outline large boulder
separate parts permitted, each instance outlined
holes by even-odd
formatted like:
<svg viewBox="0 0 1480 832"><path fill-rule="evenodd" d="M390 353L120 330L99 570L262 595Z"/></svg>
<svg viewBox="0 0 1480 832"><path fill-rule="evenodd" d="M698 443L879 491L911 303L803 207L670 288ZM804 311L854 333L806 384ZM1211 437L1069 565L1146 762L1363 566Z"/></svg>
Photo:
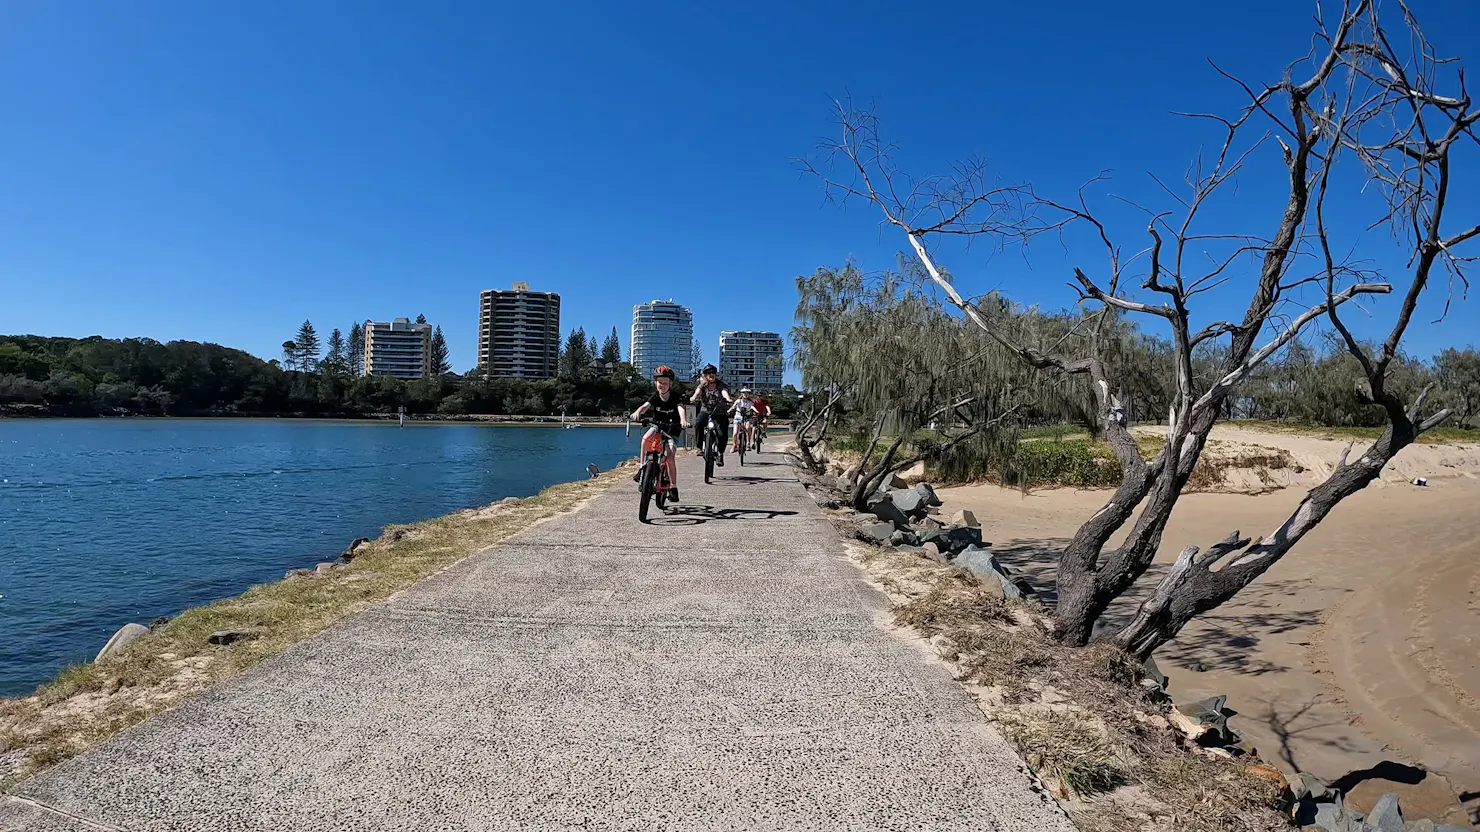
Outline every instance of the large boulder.
<svg viewBox="0 0 1480 832"><path fill-rule="evenodd" d="M1013 600L1022 600L1036 597L1036 592L1028 582L1014 576L1011 570L1000 564L988 549L977 546L970 546L957 555L953 561L954 565L964 568L983 579L983 584L995 593L1000 590L1001 597Z"/></svg>
<svg viewBox="0 0 1480 832"><path fill-rule="evenodd" d="M95 662L100 662L107 658L115 656L123 650L126 646L149 632L149 627L136 623L128 623L118 630L107 642L94 659Z"/></svg>
<svg viewBox="0 0 1480 832"><path fill-rule="evenodd" d="M1349 809L1338 803L1324 803L1317 806L1314 825L1327 832L1367 832L1360 813Z"/></svg>
<svg viewBox="0 0 1480 832"><path fill-rule="evenodd" d="M857 528L862 537L882 545L888 544L896 530L894 524L880 521L869 523L860 523Z"/></svg>
<svg viewBox="0 0 1480 832"><path fill-rule="evenodd" d="M899 472L899 476L903 479L910 482L917 482L924 479L926 475L926 463L922 460L915 463L909 467Z"/></svg>
<svg viewBox="0 0 1480 832"><path fill-rule="evenodd" d="M868 499L867 506L869 512L882 521L892 523L896 529L903 531L910 530L909 519L894 503L889 494L875 494Z"/></svg>
<svg viewBox="0 0 1480 832"><path fill-rule="evenodd" d="M1366 823L1373 832L1403 832L1404 823L1399 803L1399 795L1392 793L1386 793L1381 796L1366 818Z"/></svg>
<svg viewBox="0 0 1480 832"><path fill-rule="evenodd" d="M950 520L951 524L956 526L975 527L980 525L974 513L967 509L962 509L954 514Z"/></svg>
<svg viewBox="0 0 1480 832"><path fill-rule="evenodd" d="M895 530L890 537L889 543L896 547L907 546L914 547L919 545L918 539L912 532L906 531Z"/></svg>
<svg viewBox="0 0 1480 832"><path fill-rule="evenodd" d="M929 483L922 482L916 485L914 489L924 498L927 507L937 507L943 504L933 488Z"/></svg>
<svg viewBox="0 0 1480 832"><path fill-rule="evenodd" d="M973 546L979 547L983 545L981 528L961 526L954 526L943 530L944 536L949 545L950 551L954 553L959 553Z"/></svg>
<svg viewBox="0 0 1480 832"><path fill-rule="evenodd" d="M928 507L924 496L915 489L902 489L889 492L888 496L898 509L913 520L918 520L923 518Z"/></svg>

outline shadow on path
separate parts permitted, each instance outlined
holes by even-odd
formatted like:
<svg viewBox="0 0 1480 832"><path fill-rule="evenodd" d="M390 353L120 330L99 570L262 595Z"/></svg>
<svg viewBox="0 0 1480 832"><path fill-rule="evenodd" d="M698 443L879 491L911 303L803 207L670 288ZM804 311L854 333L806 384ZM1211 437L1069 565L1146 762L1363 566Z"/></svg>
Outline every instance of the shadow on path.
<svg viewBox="0 0 1480 832"><path fill-rule="evenodd" d="M669 512L662 516L650 517L649 524L663 526L687 526L698 525L714 520L766 520L795 515L799 512L786 510L719 508L703 505L692 505L680 504L668 508Z"/></svg>

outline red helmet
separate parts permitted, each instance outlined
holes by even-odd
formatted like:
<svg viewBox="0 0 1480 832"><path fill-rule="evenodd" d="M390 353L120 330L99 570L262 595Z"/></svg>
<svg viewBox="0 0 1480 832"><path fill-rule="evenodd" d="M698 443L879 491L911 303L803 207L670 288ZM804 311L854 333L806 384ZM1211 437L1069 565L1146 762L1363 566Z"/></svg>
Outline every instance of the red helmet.
<svg viewBox="0 0 1480 832"><path fill-rule="evenodd" d="M666 378L671 381L676 379L676 374L668 365L659 365L654 371L653 375L654 379L661 378Z"/></svg>

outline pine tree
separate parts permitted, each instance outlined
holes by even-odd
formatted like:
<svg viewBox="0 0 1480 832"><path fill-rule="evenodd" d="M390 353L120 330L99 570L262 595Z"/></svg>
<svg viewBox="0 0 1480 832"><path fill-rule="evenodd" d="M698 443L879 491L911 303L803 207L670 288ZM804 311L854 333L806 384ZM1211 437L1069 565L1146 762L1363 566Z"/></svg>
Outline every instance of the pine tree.
<svg viewBox="0 0 1480 832"><path fill-rule="evenodd" d="M329 373L335 375L341 375L345 373L348 362L347 353L347 347L341 329L335 328L331 333L328 343L328 349L324 362L324 369Z"/></svg>
<svg viewBox="0 0 1480 832"><path fill-rule="evenodd" d="M578 328L571 331L567 338L565 346L560 356L558 373L559 377L567 379L576 379L585 374L589 368L590 358L588 340L583 328Z"/></svg>
<svg viewBox="0 0 1480 832"><path fill-rule="evenodd" d="M438 325L434 330L431 340L431 354L430 358L431 372L434 377L438 377L449 374L451 370L448 349L441 329Z"/></svg>
<svg viewBox="0 0 1480 832"><path fill-rule="evenodd" d="M298 369L299 358L298 357L298 346L296 341L284 341L282 345L283 357L282 363L285 370L292 371Z"/></svg>
<svg viewBox="0 0 1480 832"><path fill-rule="evenodd" d="M616 327L613 327L612 331L603 344L601 351L601 356L603 360L613 364L618 363L622 360L620 344Z"/></svg>
<svg viewBox="0 0 1480 832"><path fill-rule="evenodd" d="M691 365L690 372L692 377L697 377L705 363L702 345L696 336L692 341L691 352Z"/></svg>
<svg viewBox="0 0 1480 832"><path fill-rule="evenodd" d="M600 351L597 340L594 335L588 337L587 350L588 362L599 357Z"/></svg>
<svg viewBox="0 0 1480 832"><path fill-rule="evenodd" d="M319 361L320 340L313 326L310 321L305 320L299 329L295 342L299 369L309 373L317 368Z"/></svg>
<svg viewBox="0 0 1480 832"><path fill-rule="evenodd" d="M419 314L416 319L416 323L421 324L426 324L427 322L426 316L423 314Z"/></svg>
<svg viewBox="0 0 1480 832"><path fill-rule="evenodd" d="M346 357L348 374L357 375L363 375L364 353L364 334L363 325L357 320L352 326L349 336Z"/></svg>

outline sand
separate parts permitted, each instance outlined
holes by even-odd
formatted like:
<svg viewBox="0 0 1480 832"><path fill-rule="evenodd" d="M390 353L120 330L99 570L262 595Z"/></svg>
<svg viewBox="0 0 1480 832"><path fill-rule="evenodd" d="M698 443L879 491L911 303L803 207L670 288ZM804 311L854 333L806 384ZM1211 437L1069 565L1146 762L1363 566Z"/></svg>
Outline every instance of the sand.
<svg viewBox="0 0 1480 832"><path fill-rule="evenodd" d="M1288 774L1307 771L1350 788L1350 801L1365 810L1384 791L1400 792L1407 815L1465 826L1480 804L1480 563L1480 445L1428 445L1405 448L1379 482L1345 501L1286 557L1234 600L1195 622L1157 655L1179 703L1225 693L1237 714L1232 724ZM1256 535L1269 533L1295 508L1308 485L1326 476L1345 442L1243 429L1220 429L1213 436L1223 447L1242 445L1283 448L1307 470L1284 477L1292 486L1261 495L1200 493L1185 495L1169 525L1154 571L1141 580L1145 591L1184 546L1214 543L1236 529ZM1082 521L1100 507L1109 492L1053 490L1029 494L990 485L940 489L947 513L970 507L1004 562L1027 570L1040 588L1050 588L1054 554ZM1112 609L1112 617L1129 615L1134 602ZM1428 477L1428 488L1409 484L1414 476Z"/></svg>

